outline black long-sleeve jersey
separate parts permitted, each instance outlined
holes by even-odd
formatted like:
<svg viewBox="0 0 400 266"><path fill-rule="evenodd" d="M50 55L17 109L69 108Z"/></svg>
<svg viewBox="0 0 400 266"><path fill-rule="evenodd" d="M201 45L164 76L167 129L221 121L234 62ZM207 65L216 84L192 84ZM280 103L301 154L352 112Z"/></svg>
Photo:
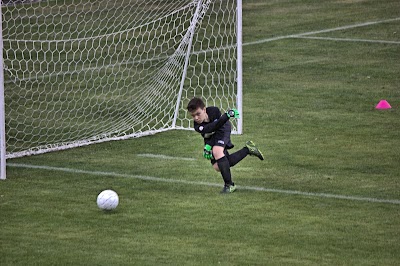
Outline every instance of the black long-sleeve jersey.
<svg viewBox="0 0 400 266"><path fill-rule="evenodd" d="M199 124L194 121L194 130L201 134L204 139L205 143L213 146L213 144L208 142L210 141L216 133L218 139L219 138L223 139L228 149L234 147L230 140L231 129L232 127L229 118L226 114L221 114L219 108L213 106L205 108L210 122L203 122Z"/></svg>
<svg viewBox="0 0 400 266"><path fill-rule="evenodd" d="M206 110L209 120L209 122L203 122L200 124L194 122L194 129L198 132L204 137L202 138L208 138L216 132L214 131L220 130L218 129L224 130L224 127L227 128L229 127L229 132L230 130L230 126L225 126L226 123L230 124L228 116L225 114L221 116L221 112L220 112L219 108L213 106L211 107L207 107Z"/></svg>

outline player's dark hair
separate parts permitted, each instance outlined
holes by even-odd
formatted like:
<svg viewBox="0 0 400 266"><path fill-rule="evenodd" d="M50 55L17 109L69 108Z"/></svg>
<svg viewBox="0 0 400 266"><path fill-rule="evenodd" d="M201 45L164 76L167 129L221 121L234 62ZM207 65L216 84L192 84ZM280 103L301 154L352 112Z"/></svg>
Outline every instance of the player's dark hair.
<svg viewBox="0 0 400 266"><path fill-rule="evenodd" d="M187 106L187 110L190 112L194 112L195 111L199 108L203 109L205 106L205 105L201 98L195 97L189 101L189 102Z"/></svg>

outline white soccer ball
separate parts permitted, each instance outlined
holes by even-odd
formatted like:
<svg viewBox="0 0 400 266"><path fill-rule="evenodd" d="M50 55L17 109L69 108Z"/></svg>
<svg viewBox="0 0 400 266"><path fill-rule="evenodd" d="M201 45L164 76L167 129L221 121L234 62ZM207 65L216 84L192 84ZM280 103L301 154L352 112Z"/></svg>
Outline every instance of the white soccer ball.
<svg viewBox="0 0 400 266"><path fill-rule="evenodd" d="M105 210L111 210L115 209L118 205L119 203L119 199L118 195L115 191L111 190L104 190L98 195L97 200L97 204L100 209Z"/></svg>

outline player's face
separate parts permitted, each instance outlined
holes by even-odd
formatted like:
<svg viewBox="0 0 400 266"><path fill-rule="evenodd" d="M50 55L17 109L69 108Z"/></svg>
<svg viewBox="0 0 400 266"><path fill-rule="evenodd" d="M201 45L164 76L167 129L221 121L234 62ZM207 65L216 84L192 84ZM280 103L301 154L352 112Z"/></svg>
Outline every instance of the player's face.
<svg viewBox="0 0 400 266"><path fill-rule="evenodd" d="M191 116L192 116L194 121L199 124L203 123L207 118L208 117L206 112L206 108L199 108L192 112L191 111Z"/></svg>

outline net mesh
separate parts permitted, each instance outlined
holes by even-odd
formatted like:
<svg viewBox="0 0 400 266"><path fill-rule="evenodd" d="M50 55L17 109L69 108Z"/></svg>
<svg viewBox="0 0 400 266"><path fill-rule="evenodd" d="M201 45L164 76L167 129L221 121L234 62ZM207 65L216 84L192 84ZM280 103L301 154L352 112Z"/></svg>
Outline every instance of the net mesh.
<svg viewBox="0 0 400 266"><path fill-rule="evenodd" d="M193 127L184 107L193 96L201 96L208 105L215 105L224 110L236 106L236 0L195 1L183 0L158 0L84 1L80 0L28 1L10 1L2 0L4 75L7 158L17 157L104 141L141 136L174 128L189 129Z"/></svg>

